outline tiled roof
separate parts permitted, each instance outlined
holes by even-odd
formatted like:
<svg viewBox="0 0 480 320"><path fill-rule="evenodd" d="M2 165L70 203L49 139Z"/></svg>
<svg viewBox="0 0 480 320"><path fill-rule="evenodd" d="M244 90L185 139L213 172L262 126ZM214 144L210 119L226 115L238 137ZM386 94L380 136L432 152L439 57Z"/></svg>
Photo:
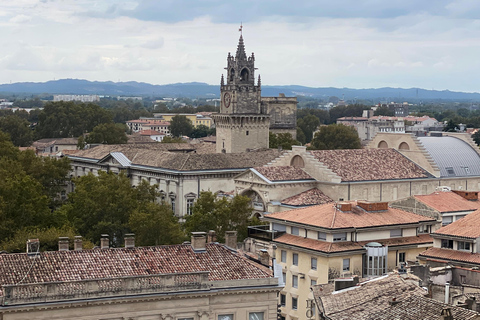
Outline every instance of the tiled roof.
<svg viewBox="0 0 480 320"><path fill-rule="evenodd" d="M271 181L282 181L303 180L314 180L311 176L303 170L303 169L291 166L270 166L268 167L255 167L254 169L262 175L267 179Z"/></svg>
<svg viewBox="0 0 480 320"><path fill-rule="evenodd" d="M307 238L290 234L284 234L274 240L275 243L278 243L300 247L327 253L340 252L358 250L363 250L363 247L357 243L348 241L344 242L329 242Z"/></svg>
<svg viewBox="0 0 480 320"><path fill-rule="evenodd" d="M139 119L135 120L131 120L126 122L129 123L134 123L150 125L160 125L169 126L170 124L170 122L162 120L148 119Z"/></svg>
<svg viewBox="0 0 480 320"><path fill-rule="evenodd" d="M476 210L462 218L453 222L452 223L442 227L435 232L435 234L439 234L456 236L460 237L471 238L475 239L480 237L480 229L479 225L480 217L480 210Z"/></svg>
<svg viewBox="0 0 480 320"><path fill-rule="evenodd" d="M139 132L141 136L142 135L149 135L147 136L156 135L164 135L164 134L159 132L155 130L143 130Z"/></svg>
<svg viewBox="0 0 480 320"><path fill-rule="evenodd" d="M424 178L428 177L427 172L405 157L393 149L375 149L370 149L327 150L321 150L309 151L315 158L326 166L340 177L342 181L363 181L386 180L405 179Z"/></svg>
<svg viewBox="0 0 480 320"><path fill-rule="evenodd" d="M333 200L326 195L320 190L316 188L313 188L293 196L286 198L280 202L285 205L296 206L303 206L318 205L333 202Z"/></svg>
<svg viewBox="0 0 480 320"><path fill-rule="evenodd" d="M354 287L326 294L321 293L321 286L314 286L314 295L318 303L327 317L332 320L349 320L353 319L366 320L387 320L398 319L415 320L420 319L435 320L440 319L440 314L444 308L450 307L455 319L476 319L477 313L460 307L450 306L426 297L426 291L418 286L418 278L410 275L405 277L395 274L364 282ZM393 297L396 301L395 305L389 304Z"/></svg>
<svg viewBox="0 0 480 320"><path fill-rule="evenodd" d="M377 242L383 245L383 246L387 246L391 247L408 245L429 244L433 244L433 238L428 234L422 234L420 235L407 237L389 238L390 239L375 240L375 242ZM357 243L363 246L372 241L362 241Z"/></svg>
<svg viewBox="0 0 480 320"><path fill-rule="evenodd" d="M351 228L363 228L381 226L408 224L430 221L433 222L437 220L398 209L388 207L388 210L368 212L357 206L353 202L352 207L352 211L344 212L336 209L335 204L328 204L313 206L265 215L265 219L272 221L277 220L299 223L328 229Z"/></svg>
<svg viewBox="0 0 480 320"><path fill-rule="evenodd" d="M465 251L459 251L451 249L433 247L428 249L419 255L426 258L432 258L445 260L449 260L468 263L473 264L480 264L480 253L472 253Z"/></svg>
<svg viewBox="0 0 480 320"><path fill-rule="evenodd" d="M447 212L470 211L476 210L480 208L480 201L470 201L457 194L453 192L435 192L428 195L414 195L415 199L440 212L440 213Z"/></svg>
<svg viewBox="0 0 480 320"><path fill-rule="evenodd" d="M26 253L14 254L0 254L0 285L15 284L23 279L22 284L62 281L69 281L119 277L208 271L210 281L268 278L271 274L268 269L251 261L245 257L232 251L220 244L208 243L204 252L194 252L190 244L167 246L85 250L77 251L63 251L41 252L37 258L28 257Z"/></svg>
<svg viewBox="0 0 480 320"><path fill-rule="evenodd" d="M237 169L249 168L264 165L279 156L281 152L275 149L269 149L235 154L221 153L214 153L215 145L207 143L190 144L184 143L177 144L171 143L153 143L154 144L118 145L103 145L76 153L75 157L94 159L100 160L111 152L122 152L128 159L132 161L132 165L139 165L183 171L196 170Z"/></svg>

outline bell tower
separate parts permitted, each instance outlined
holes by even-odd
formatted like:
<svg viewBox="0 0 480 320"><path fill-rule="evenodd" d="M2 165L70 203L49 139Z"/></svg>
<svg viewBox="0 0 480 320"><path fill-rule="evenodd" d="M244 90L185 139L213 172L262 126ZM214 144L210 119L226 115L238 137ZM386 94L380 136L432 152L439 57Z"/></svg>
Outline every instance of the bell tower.
<svg viewBox="0 0 480 320"><path fill-rule="evenodd" d="M213 116L217 133L216 152L233 153L245 152L249 149L269 148L269 134L270 116L262 105L261 100L261 81L259 75L257 83L255 86L255 58L253 53L247 58L244 44L243 35L241 34L239 40L235 56L232 56L229 52L227 57L226 80L222 73L220 90L221 98L220 109L220 113Z"/></svg>

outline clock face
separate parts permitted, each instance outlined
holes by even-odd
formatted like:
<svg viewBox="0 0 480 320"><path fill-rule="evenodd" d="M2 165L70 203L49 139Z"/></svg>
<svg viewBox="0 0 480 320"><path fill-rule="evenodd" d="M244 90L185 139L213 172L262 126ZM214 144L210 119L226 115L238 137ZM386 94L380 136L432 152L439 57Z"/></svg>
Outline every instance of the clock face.
<svg viewBox="0 0 480 320"><path fill-rule="evenodd" d="M224 105L227 109L230 105L231 101L231 94L227 92L226 92L223 97L224 101Z"/></svg>

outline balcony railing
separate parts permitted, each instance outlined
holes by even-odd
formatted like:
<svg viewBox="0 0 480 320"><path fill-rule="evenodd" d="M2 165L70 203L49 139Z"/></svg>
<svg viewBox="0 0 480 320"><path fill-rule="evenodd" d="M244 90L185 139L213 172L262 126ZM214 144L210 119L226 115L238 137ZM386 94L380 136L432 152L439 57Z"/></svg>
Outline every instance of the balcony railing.
<svg viewBox="0 0 480 320"><path fill-rule="evenodd" d="M261 240L271 241L283 234L285 233L284 231L270 230L270 226L268 225L260 225L258 226L249 226L248 229L248 235L249 237Z"/></svg>

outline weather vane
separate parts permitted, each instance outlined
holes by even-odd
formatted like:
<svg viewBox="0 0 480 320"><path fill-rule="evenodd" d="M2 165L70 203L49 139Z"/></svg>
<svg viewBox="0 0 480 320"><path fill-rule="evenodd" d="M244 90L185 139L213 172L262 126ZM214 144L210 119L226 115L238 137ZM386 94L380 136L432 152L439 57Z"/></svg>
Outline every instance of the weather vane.
<svg viewBox="0 0 480 320"><path fill-rule="evenodd" d="M241 35L243 35L242 30L243 28L242 21L239 29L239 33L240 31Z"/></svg>

